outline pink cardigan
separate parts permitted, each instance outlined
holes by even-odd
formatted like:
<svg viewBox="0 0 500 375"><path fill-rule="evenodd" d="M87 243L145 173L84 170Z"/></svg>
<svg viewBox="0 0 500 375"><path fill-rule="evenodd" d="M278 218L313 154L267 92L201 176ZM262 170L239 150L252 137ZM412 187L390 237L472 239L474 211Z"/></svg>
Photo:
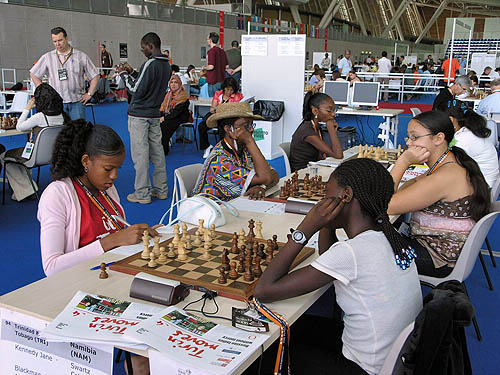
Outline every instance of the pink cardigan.
<svg viewBox="0 0 500 375"><path fill-rule="evenodd" d="M40 238L42 263L44 271L47 276L73 266L85 260L95 257L104 253L99 239L83 247L79 248L81 216L81 206L76 191L70 178L64 179L50 183L41 196L38 211L38 219L41 224L41 233ZM106 191L109 195L122 209L116 188L113 186Z"/></svg>

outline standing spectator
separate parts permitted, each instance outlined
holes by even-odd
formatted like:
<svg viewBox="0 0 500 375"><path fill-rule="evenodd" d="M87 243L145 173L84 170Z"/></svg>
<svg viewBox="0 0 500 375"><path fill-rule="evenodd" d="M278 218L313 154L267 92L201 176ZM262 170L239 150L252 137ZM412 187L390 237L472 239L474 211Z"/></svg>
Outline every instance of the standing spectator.
<svg viewBox="0 0 500 375"><path fill-rule="evenodd" d="M170 53L168 49L165 49L163 52L163 53L167 58L170 65L172 65L173 61L171 57L170 58Z"/></svg>
<svg viewBox="0 0 500 375"><path fill-rule="evenodd" d="M449 78L455 78L458 70L460 69L460 64L458 60L453 58L453 59L449 58L448 59L444 61L441 67L442 68L442 72L444 76L444 82L447 83L451 83L452 80ZM451 62L451 72L449 68Z"/></svg>
<svg viewBox="0 0 500 375"><path fill-rule="evenodd" d="M227 58L229 67L226 70L226 77L232 77L239 83L241 79L242 59L238 41L234 40L231 43L231 49L225 51Z"/></svg>
<svg viewBox="0 0 500 375"><path fill-rule="evenodd" d="M204 67L207 71L207 75L208 91L210 97L213 97L216 91L220 90L223 79L224 81L226 68L228 67L228 60L225 52L219 47L217 45L219 41L219 35L215 32L211 32L207 38L207 43L210 48L207 54L208 65Z"/></svg>
<svg viewBox="0 0 500 375"><path fill-rule="evenodd" d="M466 73L465 69L467 65L467 60L464 55L461 55L459 59L460 69L459 68L460 74L461 75L467 74Z"/></svg>
<svg viewBox="0 0 500 375"><path fill-rule="evenodd" d="M383 50L382 54L382 58L379 59L377 64L378 68L377 72L387 74L391 72L392 67L391 62L387 57L387 52ZM388 93L389 85L389 76L378 75L378 79L381 83L385 91L383 94L383 100L387 102L389 98L389 91Z"/></svg>
<svg viewBox="0 0 500 375"><path fill-rule="evenodd" d="M344 76L352 70L352 63L350 59L351 53L350 49L345 51L345 56L339 61L338 66L339 71L343 77Z"/></svg>
<svg viewBox="0 0 500 375"><path fill-rule="evenodd" d="M325 52L325 57L323 58L321 62L321 66L324 71L327 71L329 69L331 62L328 52Z"/></svg>
<svg viewBox="0 0 500 375"><path fill-rule="evenodd" d="M134 186L136 191L127 196L127 201L145 204L151 203L151 196L160 199L167 199L168 189L164 152L161 142L162 135L160 127L160 107L166 92L171 75L171 68L166 55L161 54L160 48L161 40L155 32L149 32L141 38L141 49L148 60L142 64L139 72L134 71L128 64L117 70L126 81L126 85L132 96L128 111L128 128L130 135L131 154L136 173ZM150 160L154 167L152 188L149 176Z"/></svg>
<svg viewBox="0 0 500 375"><path fill-rule="evenodd" d="M102 68L111 68L113 65L113 60L112 56L106 49L106 45L102 43L101 48L101 64ZM110 69L104 69L103 71L106 76L108 76L110 72Z"/></svg>
<svg viewBox="0 0 500 375"><path fill-rule="evenodd" d="M69 43L66 31L61 27L56 27L51 30L51 35L55 50L45 53L30 70L30 75L36 87L41 84L43 76L47 74L49 79L49 84L63 97L64 111L73 119L86 118L85 109L85 105L96 92L99 80L99 73L95 66L87 55L83 52L72 47ZM85 93L85 76L91 80L89 89Z"/></svg>
<svg viewBox="0 0 500 375"><path fill-rule="evenodd" d="M429 66L429 64L434 65L434 61L432 55L428 55L427 59L424 62L428 64Z"/></svg>

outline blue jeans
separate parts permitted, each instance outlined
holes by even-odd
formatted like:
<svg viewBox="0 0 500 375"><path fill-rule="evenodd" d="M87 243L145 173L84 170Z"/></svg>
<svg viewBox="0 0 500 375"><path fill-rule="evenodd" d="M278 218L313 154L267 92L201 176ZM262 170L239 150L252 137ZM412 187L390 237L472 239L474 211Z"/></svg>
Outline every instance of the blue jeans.
<svg viewBox="0 0 500 375"><path fill-rule="evenodd" d="M209 97L213 97L216 91L217 91L221 89L222 82L219 82L215 84L208 84L208 91Z"/></svg>
<svg viewBox="0 0 500 375"><path fill-rule="evenodd" d="M75 102L71 103L64 103L64 110L69 116L72 120L82 119L86 120L86 113L85 106L80 102Z"/></svg>

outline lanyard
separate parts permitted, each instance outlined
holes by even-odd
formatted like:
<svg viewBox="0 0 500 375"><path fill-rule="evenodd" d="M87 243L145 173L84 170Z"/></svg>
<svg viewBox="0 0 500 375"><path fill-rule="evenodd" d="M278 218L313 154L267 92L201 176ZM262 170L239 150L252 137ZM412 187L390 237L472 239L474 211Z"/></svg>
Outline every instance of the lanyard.
<svg viewBox="0 0 500 375"><path fill-rule="evenodd" d="M440 165L442 162L446 157L450 151L448 148L438 159L434 164L429 170L426 175L426 176L430 176Z"/></svg>
<svg viewBox="0 0 500 375"><path fill-rule="evenodd" d="M290 328L288 323L284 317L280 315L273 312L264 305L257 299L254 297L252 297L251 301L254 305L257 311L258 311L267 318L280 327L280 340L278 348L278 352L275 365L273 375L283 375L283 362L286 350L288 357L288 375L292 374L291 373L290 360L289 345L290 333Z"/></svg>
<svg viewBox="0 0 500 375"><path fill-rule="evenodd" d="M114 223L114 224L119 230L123 229L121 225L115 220L109 212L97 199L93 194L81 181L78 176L76 179L80 186L83 188L91 202L110 220ZM112 207L118 217L122 217L119 211L113 202L109 197L107 193L101 191L100 193L111 207Z"/></svg>
<svg viewBox="0 0 500 375"><path fill-rule="evenodd" d="M224 138L223 140L226 145L233 153L236 159L238 164L241 165L242 165L240 160L237 154L233 149L227 142ZM248 156L243 149L243 154L245 157L246 162L248 167L250 166L249 159L248 161Z"/></svg>
<svg viewBox="0 0 500 375"><path fill-rule="evenodd" d="M65 64L72 55L73 53L73 49L71 46L70 52L66 57L64 61L65 62L62 62L60 56L58 52L56 50L56 54L60 63L63 68Z"/></svg>

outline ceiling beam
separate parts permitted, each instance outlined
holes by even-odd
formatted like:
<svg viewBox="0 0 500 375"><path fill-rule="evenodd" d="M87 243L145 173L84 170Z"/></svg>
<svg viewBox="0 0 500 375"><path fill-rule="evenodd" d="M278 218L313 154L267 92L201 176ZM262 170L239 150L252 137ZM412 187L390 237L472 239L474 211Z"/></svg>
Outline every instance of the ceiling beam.
<svg viewBox="0 0 500 375"><path fill-rule="evenodd" d="M290 10L293 17L295 23L302 24L302 22L298 8L298 6L296 5L290 5Z"/></svg>
<svg viewBox="0 0 500 375"><path fill-rule="evenodd" d="M319 26L319 28L327 28L330 23L344 1L345 0L332 0L327 10L321 20Z"/></svg>
<svg viewBox="0 0 500 375"><path fill-rule="evenodd" d="M418 37L415 42L416 44L420 42L427 33L431 27L442 13L447 5L449 1L450 0L443 0L442 2L425 27Z"/></svg>
<svg viewBox="0 0 500 375"><path fill-rule="evenodd" d="M401 25L398 18L398 20L395 23L396 29L399 36L400 40L404 40L404 35L402 31ZM389 6L389 8L394 18L396 12L394 6L393 0L387 0L387 2ZM404 13L404 9L403 12L401 15Z"/></svg>
<svg viewBox="0 0 500 375"><path fill-rule="evenodd" d="M367 32L364 19L361 11L359 7L358 0L351 0L354 10L356 18L361 28L362 34L366 36L368 35Z"/></svg>
<svg viewBox="0 0 500 375"><path fill-rule="evenodd" d="M484 9L478 9L467 7L466 12L470 14L474 14L490 16L500 16L500 10L498 11L491 11ZM423 3L415 2L414 4L419 7L426 7L437 8L440 6L433 4L427 3ZM462 11L462 9L448 6L449 7L445 7L445 10L460 12Z"/></svg>
<svg viewBox="0 0 500 375"><path fill-rule="evenodd" d="M496 7L500 7L499 1L497 0L453 0L453 2L458 3L475 4L482 5L486 5Z"/></svg>
<svg viewBox="0 0 500 375"><path fill-rule="evenodd" d="M395 13L393 13L393 17L392 18L386 27L381 36L386 38L389 34L389 33L396 24L401 16L404 12L409 2L409 0L402 0L402 1L399 6Z"/></svg>

